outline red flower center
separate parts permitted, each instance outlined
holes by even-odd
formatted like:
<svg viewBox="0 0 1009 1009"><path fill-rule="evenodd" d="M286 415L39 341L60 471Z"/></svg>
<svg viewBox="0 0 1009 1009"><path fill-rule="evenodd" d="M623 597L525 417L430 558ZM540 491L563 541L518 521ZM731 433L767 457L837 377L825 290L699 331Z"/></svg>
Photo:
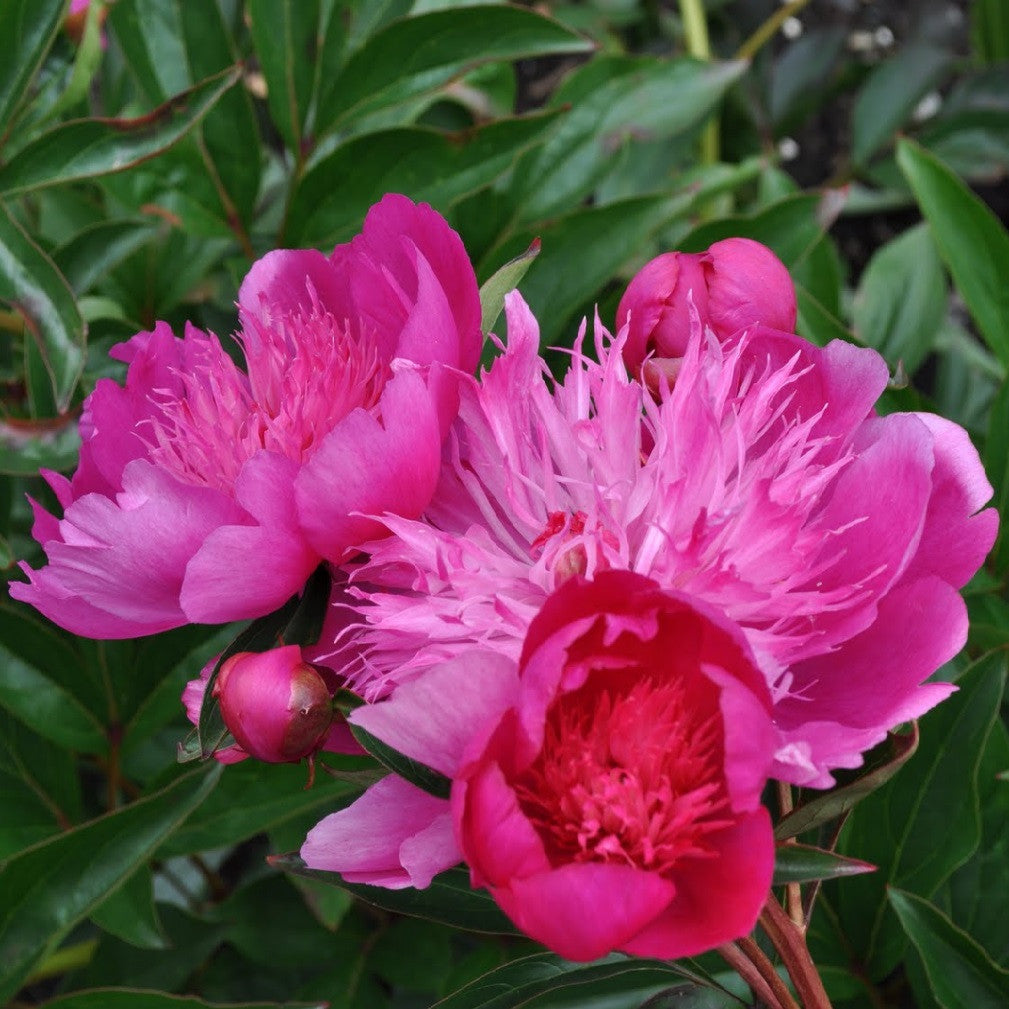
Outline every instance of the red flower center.
<svg viewBox="0 0 1009 1009"><path fill-rule="evenodd" d="M706 681L687 684L681 678L661 683L645 677L622 689L609 675L602 689L592 686L596 673L585 688L562 695L548 713L543 746L539 756L514 785L524 812L540 833L552 861L559 864L571 861L616 862L659 873L669 871L681 858L710 855L705 837L732 824L724 780L722 726L714 688Z"/></svg>

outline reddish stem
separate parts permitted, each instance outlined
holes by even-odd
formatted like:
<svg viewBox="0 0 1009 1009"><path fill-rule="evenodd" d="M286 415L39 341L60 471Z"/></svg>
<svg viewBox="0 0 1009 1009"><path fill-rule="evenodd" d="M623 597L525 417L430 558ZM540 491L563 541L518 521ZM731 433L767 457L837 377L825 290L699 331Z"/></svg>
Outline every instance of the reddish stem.
<svg viewBox="0 0 1009 1009"><path fill-rule="evenodd" d="M716 950L722 957L736 972L750 988L755 998L769 1009L792 1009L788 1003L783 1003L775 994L762 972L753 961L735 942L719 946Z"/></svg>
<svg viewBox="0 0 1009 1009"><path fill-rule="evenodd" d="M771 892L759 919L762 927L781 957L805 1009L831 1009L831 1004L809 952L803 932L789 917Z"/></svg>
<svg viewBox="0 0 1009 1009"><path fill-rule="evenodd" d="M800 1009L799 1005L771 961L752 937L747 937L737 941L741 950L755 967L772 992L775 1001L769 1004L773 1006L777 1005L784 1009Z"/></svg>

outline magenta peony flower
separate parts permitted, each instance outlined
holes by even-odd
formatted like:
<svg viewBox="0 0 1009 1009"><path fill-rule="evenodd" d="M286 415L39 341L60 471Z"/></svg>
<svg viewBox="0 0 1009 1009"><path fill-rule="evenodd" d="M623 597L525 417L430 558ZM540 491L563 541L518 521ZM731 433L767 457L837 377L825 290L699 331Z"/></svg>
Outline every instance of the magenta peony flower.
<svg viewBox="0 0 1009 1009"><path fill-rule="evenodd" d="M629 370L636 377L647 356L659 359L683 358L691 335L691 311L698 312L702 325L708 328L723 342L749 326L761 325L791 333L796 323L796 302L793 284L786 268L768 248L750 239L733 237L715 243L703 254L672 252L655 257L634 276L619 304L616 317L617 328L628 327L622 354Z"/></svg>
<svg viewBox="0 0 1009 1009"><path fill-rule="evenodd" d="M239 292L239 309L247 371L238 369L216 339L190 327L179 341L164 323L116 348L112 354L130 364L125 387L102 379L84 405L80 467L71 479L45 472L64 510L60 521L36 505L35 537L47 552L49 564L36 572L23 565L31 584L15 583L10 592L73 632L102 639L148 634L190 622L224 622L269 613L297 591L322 557L339 564L359 541L383 532L373 517L389 512L418 516L436 487L442 439L458 407L457 376L474 369L480 352L480 306L475 277L459 238L431 208L389 195L369 212L362 234L327 257L313 250L273 251L253 265Z"/></svg>
<svg viewBox="0 0 1009 1009"><path fill-rule="evenodd" d="M838 342L822 349L784 333L756 326L728 347L695 326L677 381L659 402L626 376L617 342L597 326L598 365L577 352L565 381L552 389L545 383L535 321L518 295L508 297L509 348L481 380L464 386L459 418L446 446L442 479L423 520L385 519L394 536L368 545L369 557L350 575L362 625L337 641L330 661L373 699L475 646L517 660L528 626L551 592L575 573L592 578L605 569L628 569L716 608L743 629L770 687L779 738L773 775L793 783L827 788L833 768L859 766L863 752L883 739L887 730L930 709L954 688L924 681L963 646L967 614L957 591L977 570L996 536L997 513L980 509L992 492L965 431L927 413L874 416L873 404L887 383L887 367L875 352Z"/></svg>
<svg viewBox="0 0 1009 1009"><path fill-rule="evenodd" d="M517 681L513 664L499 656L468 652L397 691L389 701L358 710L351 717L381 739L453 777L451 803L420 792L400 779L387 777L352 806L323 820L310 834L301 852L310 867L340 870L348 879L390 885L426 885L433 873L465 857L475 886L485 886L520 929L570 960L591 960L614 950L667 958L693 955L750 932L770 886L774 857L771 823L759 800L775 742L767 688L738 629L718 613L630 572L603 572L591 584L576 576L554 592L528 628ZM455 838L446 831L450 807Z"/></svg>
<svg viewBox="0 0 1009 1009"><path fill-rule="evenodd" d="M331 670L309 664L299 646L291 645L260 653L243 652L233 655L221 665L214 687L214 696L219 698L221 716L237 743L215 750L214 757L222 763L230 764L251 756L266 762L296 762L320 749L340 753L363 753L342 717L333 707L332 696L340 681ZM209 678L217 661L216 657L204 667L199 677L187 683L182 695L182 702L191 723L197 725Z"/></svg>

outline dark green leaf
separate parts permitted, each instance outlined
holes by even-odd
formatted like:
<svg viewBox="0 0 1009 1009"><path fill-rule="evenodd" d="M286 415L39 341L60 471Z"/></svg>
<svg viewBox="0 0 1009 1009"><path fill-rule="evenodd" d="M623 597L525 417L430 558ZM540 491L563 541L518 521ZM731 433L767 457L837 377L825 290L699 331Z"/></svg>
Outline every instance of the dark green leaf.
<svg viewBox="0 0 1009 1009"><path fill-rule="evenodd" d="M361 727L350 722L350 729L358 743L382 764L411 784L436 797L447 799L450 793L451 783L449 779L433 769L398 752Z"/></svg>
<svg viewBox="0 0 1009 1009"><path fill-rule="evenodd" d="M773 882L775 886L856 875L874 871L876 867L869 863L839 855L837 853L797 843L779 843L776 849Z"/></svg>
<svg viewBox="0 0 1009 1009"><path fill-rule="evenodd" d="M185 90L193 84L190 73L180 17L178 0L119 0L110 7L108 24L124 54L129 71L135 76L149 101L158 103Z"/></svg>
<svg viewBox="0 0 1009 1009"><path fill-rule="evenodd" d="M239 80L240 70L231 68L170 99L146 115L132 119L82 119L61 124L32 141L0 169L0 193L13 194L122 171L156 156L177 142L201 120L225 92Z"/></svg>
<svg viewBox="0 0 1009 1009"><path fill-rule="evenodd" d="M154 219L128 219L103 221L84 230L54 252L53 261L78 296L86 292L114 266L153 237L158 223Z"/></svg>
<svg viewBox="0 0 1009 1009"><path fill-rule="evenodd" d="M896 130L904 124L921 98L936 85L952 62L953 53L925 43L913 43L902 47L891 57L880 62L863 85L855 104L852 127L852 155L856 164L862 165L893 136Z"/></svg>
<svg viewBox="0 0 1009 1009"><path fill-rule="evenodd" d="M988 63L997 63L1009 61L1009 8L1000 0L973 0L971 7L971 35L976 55Z"/></svg>
<svg viewBox="0 0 1009 1009"><path fill-rule="evenodd" d="M316 64L320 11L319 0L249 0L248 7L254 44L267 85L270 112L288 146L299 159L303 153L304 127L312 94L313 72Z"/></svg>
<svg viewBox="0 0 1009 1009"><path fill-rule="evenodd" d="M853 307L854 332L861 340L881 353L893 368L901 360L907 372L913 374L932 348L932 343L946 315L947 290L942 266L927 226L922 224L905 232L876 251L861 276Z"/></svg>
<svg viewBox="0 0 1009 1009"><path fill-rule="evenodd" d="M339 887L382 909L422 918L468 931L495 934L518 934L518 930L511 923L486 891L470 889L468 871L460 867L437 875L430 886L422 891L411 888L396 890L381 887L347 883L338 873L309 869L296 854L273 856L268 860L275 868Z"/></svg>
<svg viewBox="0 0 1009 1009"><path fill-rule="evenodd" d="M593 996L602 990L640 993L633 1004L637 1005L659 989L672 987L685 978L695 983L695 976L673 963L627 957L621 954L613 954L601 960L586 964L570 963L550 953L538 953L504 964L439 1002L432 1009L518 1009L529 1004L540 996L557 993L573 988L580 990L560 997L568 1004L588 1007L594 1005ZM686 1002L687 1007L733 1005L718 993L714 993L718 1002ZM618 981L616 989L607 982ZM574 994L578 1001L569 1001Z"/></svg>
<svg viewBox="0 0 1009 1009"><path fill-rule="evenodd" d="M574 313L586 305L623 264L636 256L651 237L690 204L690 200L664 197L642 197L578 211L545 225L534 233L528 230L514 237L492 254L480 272L485 274L526 249L536 237L541 237L542 249L523 280L523 294L540 322L542 343L549 345L558 341ZM569 345L575 335L572 331L566 339Z"/></svg>
<svg viewBox="0 0 1009 1009"><path fill-rule="evenodd" d="M987 207L943 164L911 141L903 140L898 143L897 159L931 228L933 239L956 285L987 344L1004 365L1009 365L1009 234Z"/></svg>
<svg viewBox="0 0 1009 1009"><path fill-rule="evenodd" d="M226 1006L217 1003L207 1002L190 995L176 995L139 988L122 989L99 988L61 996L44 1004L44 1009L270 1009L273 1004L260 1001L239 1003L229 1001ZM328 1002L285 1002L281 1005L277 1004L275 1009L326 1009Z"/></svg>
<svg viewBox="0 0 1009 1009"><path fill-rule="evenodd" d="M68 406L83 366L86 326L67 283L48 256L29 237L0 202L0 302L8 302L23 316L27 330L38 343L51 380L58 407L63 411Z"/></svg>
<svg viewBox="0 0 1009 1009"><path fill-rule="evenodd" d="M796 282L795 286L797 306L797 315L796 332L820 346L824 346L832 340L839 339L854 342L854 336L834 314L830 311L800 283Z"/></svg>
<svg viewBox="0 0 1009 1009"><path fill-rule="evenodd" d="M441 208L491 183L504 173L521 153L541 141L547 127L556 119L556 113L499 120L464 134L448 135L427 128L405 127L380 131L349 139L308 171L294 193L284 234L287 241L321 248L346 239L357 231L368 208L387 192L399 192Z"/></svg>
<svg viewBox="0 0 1009 1009"><path fill-rule="evenodd" d="M916 751L920 739L916 723L910 732L890 733L887 740L868 754L863 767L854 773L837 772L838 785L829 791L812 793L813 797L804 801L791 813L780 821L775 828L775 839L782 840L799 835L845 815L861 800L884 785Z"/></svg>
<svg viewBox="0 0 1009 1009"><path fill-rule="evenodd" d="M480 287L480 299L482 312L481 329L485 334L491 332L503 308L505 295L516 288L525 275L533 261L540 252L541 242L537 239L532 242L527 250L504 264Z"/></svg>
<svg viewBox="0 0 1009 1009"><path fill-rule="evenodd" d="M219 769L200 770L178 779L159 793L30 848L0 864L0 887L5 895L0 911L0 960L6 967L0 982L0 1002L13 997L40 957L79 921L86 916L154 853L155 848L204 800L218 781Z"/></svg>
<svg viewBox="0 0 1009 1009"><path fill-rule="evenodd" d="M890 887L888 898L904 929L919 953L933 993L943 1009L1003 1009L1009 1002L1009 973L996 965L985 951L966 933L954 925L946 915L926 900L912 893Z"/></svg>
<svg viewBox="0 0 1009 1009"><path fill-rule="evenodd" d="M686 57L670 61L647 58L612 58L606 73L600 73L599 60L592 61L565 83L552 103L556 106L573 104L545 144L521 164L513 186L520 222L527 223L572 210L613 167L615 155L624 145L639 140L653 140L674 137L702 121L732 83L740 77L747 64L702 62ZM579 82L579 76L589 78L587 87Z"/></svg>
<svg viewBox="0 0 1009 1009"><path fill-rule="evenodd" d="M1005 656L999 652L977 662L956 682L960 689L921 720L922 739L917 755L902 774L864 800L853 813L839 846L844 852L876 863L880 871L836 883L836 902L839 924L873 979L883 978L897 964L905 946L904 937L886 901L885 885L910 889L927 899L976 850L980 835L977 789L978 766L994 719L1005 679Z"/></svg>
<svg viewBox="0 0 1009 1009"><path fill-rule="evenodd" d="M137 947L148 949L162 949L168 944L154 905L152 873L147 866L142 866L120 887L109 895L91 914L91 920L105 931Z"/></svg>
<svg viewBox="0 0 1009 1009"><path fill-rule="evenodd" d="M703 224L693 230L678 245L682 252L703 252L715 242L733 236L747 237L768 245L790 270L809 255L840 211L844 198L832 189L821 193L806 193L790 196L776 202L754 215L729 217Z"/></svg>
<svg viewBox="0 0 1009 1009"><path fill-rule="evenodd" d="M317 133L321 135L344 120L361 116L434 90L483 63L496 60L514 60L538 55L586 52L592 45L557 23L530 10L512 6L482 5L427 12L393 22L370 38L349 60L333 79L321 82L316 121Z"/></svg>
<svg viewBox="0 0 1009 1009"><path fill-rule="evenodd" d="M303 764L267 764L251 759L229 767L221 783L207 802L177 831L166 841L159 853L163 857L187 854L236 844L258 833L269 830L297 816L322 816L339 808L361 793L361 786L331 778L323 773L318 773L314 784L308 789L308 768Z"/></svg>
<svg viewBox="0 0 1009 1009"><path fill-rule="evenodd" d="M6 643L0 643L0 668L4 669L0 681L0 704L21 721L44 737L66 748L92 753L104 752L108 746L108 739L102 726L76 699L38 667L10 649Z"/></svg>
<svg viewBox="0 0 1009 1009"><path fill-rule="evenodd" d="M5 0L0 6L0 144L6 135L8 122L27 93L28 85L41 63L60 25L64 14L65 0Z"/></svg>

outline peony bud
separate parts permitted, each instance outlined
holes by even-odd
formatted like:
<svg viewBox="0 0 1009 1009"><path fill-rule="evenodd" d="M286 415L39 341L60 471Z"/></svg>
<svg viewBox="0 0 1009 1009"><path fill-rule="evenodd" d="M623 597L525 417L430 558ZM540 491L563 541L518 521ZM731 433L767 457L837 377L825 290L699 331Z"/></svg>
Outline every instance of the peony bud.
<svg viewBox="0 0 1009 1009"><path fill-rule="evenodd" d="M691 332L691 301L703 325L711 330L722 343L744 328L758 324L787 332L795 330L796 304L793 285L787 269L767 247L747 238L729 238L713 244L704 254L672 252L658 256L645 265L631 281L618 306L616 320L618 329L629 326L623 356L630 373L636 375L649 354L658 359L682 358Z"/></svg>
<svg viewBox="0 0 1009 1009"><path fill-rule="evenodd" d="M248 754L267 762L295 762L319 749L325 740L333 718L332 697L320 673L304 661L299 646L291 645L260 653L243 652L232 656L220 667L213 694L218 698L223 719L238 743Z"/></svg>

